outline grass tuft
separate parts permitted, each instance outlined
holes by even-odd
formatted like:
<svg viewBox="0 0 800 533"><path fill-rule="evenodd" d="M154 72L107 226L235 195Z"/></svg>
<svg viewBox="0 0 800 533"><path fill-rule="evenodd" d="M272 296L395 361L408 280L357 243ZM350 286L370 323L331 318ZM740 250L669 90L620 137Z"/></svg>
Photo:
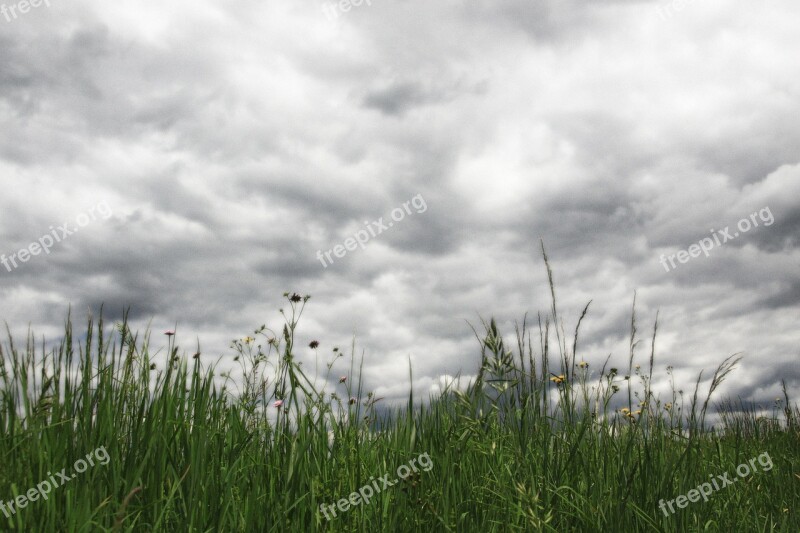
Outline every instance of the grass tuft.
<svg viewBox="0 0 800 533"><path fill-rule="evenodd" d="M514 342L507 342L494 318L473 330L480 345L481 363L476 379L465 388L451 386L419 407L411 393L405 408L385 407L373 392L364 393L351 348L351 375L333 378L334 392L316 385L317 375L307 375L296 358L295 335L309 296L285 293L284 323L276 332L264 325L231 344L242 379L221 378L213 365L204 365L199 348L187 357L169 334L166 353L150 353L150 335L130 332L127 317L111 328L89 316L85 336L75 337L70 316L61 343L48 351L29 334L23 347L10 337L0 349L0 451L0 497L6 505L59 472L75 473L77 462L96 451L93 465L12 513L0 512L0 529L12 531L540 531L799 531L800 499L800 411L785 392L771 410L729 398L717 404L718 425L706 422L714 392L742 359L735 353L721 362L706 385L699 375L689 402L666 368L673 392L665 399L652 391L658 318L654 321L646 370L636 363L640 342L633 300L627 372L623 373L579 352L578 331L590 308L587 304L577 322L570 350L557 309L552 271L542 245L552 298L550 313L537 316L538 342L533 342L527 315L514 329ZM319 511L389 473L427 453L433 466L411 475L328 521ZM726 472L737 482L666 516L659 506ZM320 381L329 384L333 362L344 355L336 348ZM749 462L753 473L739 478L736 467ZM556 338L557 354L552 356L551 336Z"/></svg>

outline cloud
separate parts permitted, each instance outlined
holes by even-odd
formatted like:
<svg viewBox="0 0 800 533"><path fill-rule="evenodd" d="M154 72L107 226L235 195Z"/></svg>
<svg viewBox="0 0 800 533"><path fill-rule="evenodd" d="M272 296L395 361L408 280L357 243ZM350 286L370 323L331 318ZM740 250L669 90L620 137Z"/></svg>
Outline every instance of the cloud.
<svg viewBox="0 0 800 533"><path fill-rule="evenodd" d="M136 326L161 331L178 325L177 342L229 362L228 340L245 335L264 322L279 329L285 290L313 294L298 333L327 347L357 345L353 357L364 358L364 386L397 403L406 400L410 357L418 398L441 388L443 376L476 374L480 349L469 325L494 315L509 334L525 313L547 312L551 302L538 239L544 239L554 269L560 311L570 332L587 301L593 300L579 343L593 369L611 353L614 365L625 359L634 290L641 325L661 321L656 361L662 371L670 363L690 377L740 350L746 358L722 391L764 401L782 376L796 393L800 375L792 369L798 338L790 317L797 312L799 203L798 106L797 5L781 0L762 10L740 1L724 8L694 1L663 19L656 1L554 2L373 2L329 20L317 5L160 2L113 6L92 0L72 6L59 3L4 24L0 70L0 253L14 254L56 225L105 200L115 213L10 273L0 266L0 295L13 332L28 325L55 336L70 305L75 319L102 305L112 321L130 304ZM774 219L667 273L658 260L769 206ZM419 193L428 205L324 269L316 257ZM311 351L299 355L307 366L316 364Z"/></svg>

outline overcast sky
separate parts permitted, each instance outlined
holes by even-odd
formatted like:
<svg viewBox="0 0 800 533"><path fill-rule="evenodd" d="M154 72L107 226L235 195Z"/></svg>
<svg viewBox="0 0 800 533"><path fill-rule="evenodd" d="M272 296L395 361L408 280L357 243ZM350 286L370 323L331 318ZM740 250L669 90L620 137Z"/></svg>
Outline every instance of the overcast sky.
<svg viewBox="0 0 800 533"><path fill-rule="evenodd" d="M284 291L312 294L300 325L297 354L311 366L316 359L307 342L317 339L320 366L355 337L358 356L364 354L364 387L392 401L408 397L408 357L413 364L415 393L427 396L444 375L475 375L480 348L468 324L495 316L508 336L524 313L548 312L550 300L539 240L543 239L551 261L564 328L571 333L584 306L591 300L578 352L597 371L610 352L613 366L626 367L631 305L637 290L637 319L643 340L660 312L655 375L663 394L667 365L674 365L677 384L690 391L698 374L739 351L745 358L720 392L769 404L778 396L782 377L793 394L800 393L800 125L800 4L795 0L707 2L524 0L363 1L358 7L317 1L48 1L33 8L9 2L0 16L0 216L0 318L23 338L29 324L39 337L58 338L70 305L78 323L104 302L108 321L129 304L136 328L152 327L154 347L166 343L163 331L177 326L177 344L192 354L198 337L205 358L231 363L230 339L244 337L264 322L278 331ZM647 339L636 357L644 366L649 355ZM350 362L338 360L333 377L346 373Z"/></svg>

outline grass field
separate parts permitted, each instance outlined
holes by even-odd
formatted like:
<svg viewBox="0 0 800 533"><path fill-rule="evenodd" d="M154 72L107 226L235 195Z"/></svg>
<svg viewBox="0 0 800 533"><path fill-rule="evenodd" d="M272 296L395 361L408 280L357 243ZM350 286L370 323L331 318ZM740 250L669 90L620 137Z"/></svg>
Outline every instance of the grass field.
<svg viewBox="0 0 800 533"><path fill-rule="evenodd" d="M75 338L69 318L61 345L47 351L30 337L20 346L10 336L2 349L0 500L0 529L11 531L191 531L195 532L328 531L464 532L511 531L724 531L729 532L800 531L800 411L787 395L764 410L715 398L713 392L739 361L734 355L721 362L709 381L674 384L671 398L656 398L650 388L654 372L666 372L654 352L657 326L641 334L632 313L628 367L610 368L584 361L578 344L580 322L567 340L552 292L553 307L536 321L534 336L525 320L505 338L492 319L475 332L483 363L469 389L452 389L428 402L410 395L405 409L381 409L379 398L359 388L359 368L337 384L334 392L317 390L296 359L295 335L308 298L286 293L285 322L276 332L264 326L232 345L244 378L224 380L191 351L183 354L170 335L168 352L150 354L148 338L129 331L127 320L113 326L89 319L85 337ZM722 422L712 429L706 418L719 411ZM326 363L344 354L328 351Z"/></svg>

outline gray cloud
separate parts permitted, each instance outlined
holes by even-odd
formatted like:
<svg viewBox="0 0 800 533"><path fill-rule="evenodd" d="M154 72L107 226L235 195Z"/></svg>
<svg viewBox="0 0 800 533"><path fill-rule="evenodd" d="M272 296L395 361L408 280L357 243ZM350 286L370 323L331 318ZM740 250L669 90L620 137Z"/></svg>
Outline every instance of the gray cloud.
<svg viewBox="0 0 800 533"><path fill-rule="evenodd" d="M661 325L656 357L660 387L668 364L680 369L687 391L702 368L710 370L731 352L743 351L746 359L721 392L767 403L783 376L796 396L800 377L795 369L800 211L798 101L797 6L782 0L755 16L747 5L721 8L694 2L662 20L658 1L403 3L372 2L329 21L317 6L146 2L135 9L85 0L71 7L57 4L2 24L0 76L0 253L10 257L62 222L105 200L114 213L9 272L0 265L0 293L5 319L16 333L27 324L50 335L57 332L71 303L76 320L103 304L110 320L130 305L135 323L159 333L178 324L180 345L192 350L198 336L209 358L231 353L226 344L263 323L280 329L281 294L286 290L313 294L301 326L302 346L317 338L326 350L356 341L365 358L365 387L396 403L408 393L408 359L414 365L416 392L423 397L446 375L475 374L479 347L467 323L495 315L504 327L549 308L549 292L538 246L543 237L555 270L559 307L570 335L582 307L594 299L581 336L582 354L597 368L610 352L615 365L625 360L632 294L637 291L641 332L650 328L659 310ZM658 260L768 206L775 218L667 273ZM414 213L324 269L317 257L419 193L428 210ZM314 354L302 353L305 364L314 365ZM731 39L746 24L747 38ZM347 371L340 360L333 372Z"/></svg>

